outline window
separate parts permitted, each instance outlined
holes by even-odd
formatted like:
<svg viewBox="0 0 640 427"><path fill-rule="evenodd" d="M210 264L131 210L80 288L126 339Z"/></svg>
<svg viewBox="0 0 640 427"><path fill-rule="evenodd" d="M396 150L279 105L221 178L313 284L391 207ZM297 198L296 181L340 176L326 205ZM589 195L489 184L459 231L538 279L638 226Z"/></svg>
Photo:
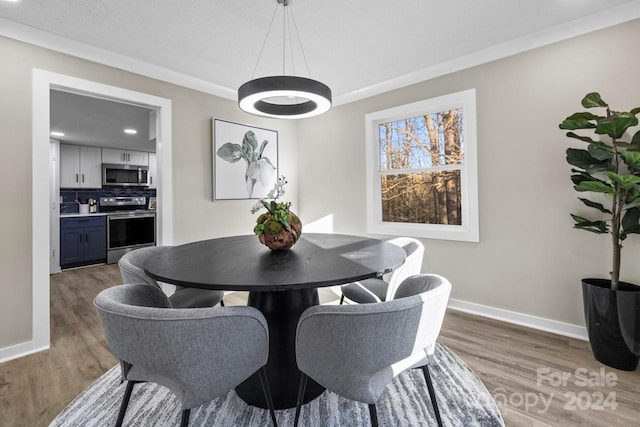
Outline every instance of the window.
<svg viewBox="0 0 640 427"><path fill-rule="evenodd" d="M399 235L439 239L479 242L479 232L477 189L476 132L475 88L366 115L367 165L367 200L368 206L367 231L374 234Z"/></svg>

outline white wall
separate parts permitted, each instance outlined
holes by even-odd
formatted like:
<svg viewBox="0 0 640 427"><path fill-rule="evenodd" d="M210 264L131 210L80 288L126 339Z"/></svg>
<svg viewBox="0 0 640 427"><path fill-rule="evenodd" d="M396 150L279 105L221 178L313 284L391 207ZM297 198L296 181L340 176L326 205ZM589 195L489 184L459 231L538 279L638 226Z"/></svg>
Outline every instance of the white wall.
<svg viewBox="0 0 640 427"><path fill-rule="evenodd" d="M583 324L579 280L587 276L606 277L609 270L609 248L607 238L573 230L569 211L581 208L568 178L569 168L564 159L564 151L570 144L556 126L564 117L578 109L582 95L596 89L618 109L627 109L640 105L640 57L636 54L640 31L640 20L621 25L340 107L318 118L296 122L259 119L240 112L234 102L0 37L0 54L8 59L0 69L0 126L4 131L0 172L0 305L0 350L31 339L31 115L31 72L34 67L171 99L173 112L174 242L178 243L225 235L251 233L255 219L249 212L252 201L211 202L211 117L279 130L280 171L290 180L287 195L305 224L332 214L335 232L366 234L365 219L364 114L382 109L473 87L477 88L479 162L480 244L425 240L427 249L424 270L447 275L454 284L453 298L573 324ZM625 244L622 279L640 283L640 263L636 263L640 240L633 235Z"/></svg>
<svg viewBox="0 0 640 427"><path fill-rule="evenodd" d="M11 347L30 341L32 337L32 201L32 142L32 69L36 68L153 95L171 100L173 116L172 124L173 210L174 244L224 235L251 234L256 217L249 212L254 201L238 201L212 202L212 148L211 121L212 117L273 129L279 131L279 169L288 179L287 197L297 210L298 174L297 122L257 118L241 112L235 102L76 58L6 38L0 37L0 57L11 58L0 67L0 127L6 131L1 143L0 170L0 297L0 360L11 355Z"/></svg>
<svg viewBox="0 0 640 427"><path fill-rule="evenodd" d="M364 114L469 88L477 88L478 150L480 223L480 243L466 243L425 239L426 251L423 271L443 274L453 282L452 298L576 325L584 325L579 279L590 276L607 277L610 270L610 238L573 229L569 213L582 209L570 182L564 151L572 144L557 125L568 115L581 109L580 101L587 92L597 91L616 108L627 110L640 105L640 80L636 77L640 66L637 43L640 38L640 20L565 41L336 108L325 115L300 122L300 202L303 221L310 221L333 213L335 232L366 234L365 163ZM640 283L640 265L637 261L640 247L640 237L632 236L625 243L622 275L625 280Z"/></svg>

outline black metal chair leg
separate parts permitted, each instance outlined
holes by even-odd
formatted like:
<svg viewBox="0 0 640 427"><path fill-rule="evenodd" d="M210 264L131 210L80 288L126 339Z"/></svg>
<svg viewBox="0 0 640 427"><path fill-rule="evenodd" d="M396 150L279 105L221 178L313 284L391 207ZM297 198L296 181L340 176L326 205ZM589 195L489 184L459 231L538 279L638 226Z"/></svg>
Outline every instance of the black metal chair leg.
<svg viewBox="0 0 640 427"><path fill-rule="evenodd" d="M277 423L275 415L274 406L271 394L267 375L265 367L262 367L259 371L259 378L268 407L272 421L274 427L277 427Z"/></svg>
<svg viewBox="0 0 640 427"><path fill-rule="evenodd" d="M343 305L344 299L344 297L345 299L344 294L342 294L340 300L339 304L342 305Z"/></svg>
<svg viewBox="0 0 640 427"><path fill-rule="evenodd" d="M220 305L221 307L225 307L224 302L223 300L220 300Z"/></svg>
<svg viewBox="0 0 640 427"><path fill-rule="evenodd" d="M181 427L188 427L189 423L190 415L190 409L184 409L182 412Z"/></svg>
<svg viewBox="0 0 640 427"><path fill-rule="evenodd" d="M132 393L133 387L136 383L135 381L127 381L125 392L122 400L116 423L116 427L121 427L123 422L128 405L130 398Z"/></svg>
<svg viewBox="0 0 640 427"><path fill-rule="evenodd" d="M294 423L294 427L297 427L303 399L306 388L307 380L308 376L301 371L298 393Z"/></svg>
<svg viewBox="0 0 640 427"><path fill-rule="evenodd" d="M372 427L378 427L378 423L377 412L375 404L368 404L369 408L371 423Z"/></svg>
<svg viewBox="0 0 640 427"><path fill-rule="evenodd" d="M437 422L439 427L443 426L441 417L434 390L431 378L429 371L428 365L423 365L422 369L428 389L431 401L434 411Z"/></svg>

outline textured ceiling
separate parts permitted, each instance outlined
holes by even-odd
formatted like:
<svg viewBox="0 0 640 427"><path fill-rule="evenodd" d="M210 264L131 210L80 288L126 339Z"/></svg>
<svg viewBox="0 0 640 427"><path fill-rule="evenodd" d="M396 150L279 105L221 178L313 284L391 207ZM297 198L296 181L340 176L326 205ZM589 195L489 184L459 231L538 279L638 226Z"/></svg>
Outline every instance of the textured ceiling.
<svg viewBox="0 0 640 427"><path fill-rule="evenodd" d="M294 0L290 7L300 34L311 77L322 81L332 87L335 104L344 103L450 71L613 24L640 17L640 1L636 0L403 0ZM274 0L21 0L17 3L0 0L0 34L118 67L234 99L237 87L252 77L283 74L283 8ZM63 140L73 143L154 150L148 141L148 110L129 105L52 91L51 104L51 130L62 129L66 134ZM309 76L296 39L286 52L286 74ZM134 137L121 133L125 126L138 127L140 133ZM264 40L273 16L273 29ZM264 41L264 53L257 61Z"/></svg>
<svg viewBox="0 0 640 427"><path fill-rule="evenodd" d="M442 0L294 0L292 8L312 76L333 88L334 98L346 97L395 79L509 42L569 26L578 21L589 26L589 19L622 8L634 18L640 17L640 6L638 0ZM39 30L153 65L219 86L232 95L239 85L250 79L275 9L279 9L255 77L282 73L282 8L273 0L25 0L15 3L0 0L0 35L4 26L20 24L21 29ZM297 58L294 62L297 75L306 75L303 59ZM299 49L294 46L294 51L299 57Z"/></svg>

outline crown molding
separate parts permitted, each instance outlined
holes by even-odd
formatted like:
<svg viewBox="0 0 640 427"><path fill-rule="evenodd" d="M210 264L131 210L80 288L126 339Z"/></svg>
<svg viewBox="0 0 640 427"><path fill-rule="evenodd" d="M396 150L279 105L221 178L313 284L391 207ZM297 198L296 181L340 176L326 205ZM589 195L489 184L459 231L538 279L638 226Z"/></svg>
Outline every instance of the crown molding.
<svg viewBox="0 0 640 427"><path fill-rule="evenodd" d="M76 41L8 20L0 18L0 35L65 54L148 77L217 96L235 101L237 100L237 91L220 85L162 67Z"/></svg>
<svg viewBox="0 0 640 427"><path fill-rule="evenodd" d="M518 38L420 70L334 97L333 106L346 104L442 76L507 57L537 48L640 18L640 1L634 1L608 10L581 18L541 31Z"/></svg>
<svg viewBox="0 0 640 427"><path fill-rule="evenodd" d="M640 0L632 2L562 24L555 27L525 36L429 67L333 97L333 106L339 106L462 70L493 61L557 42L640 18ZM235 101L237 101L237 93L236 89L226 87L165 68L56 35L8 20L0 17L0 35L101 64Z"/></svg>

